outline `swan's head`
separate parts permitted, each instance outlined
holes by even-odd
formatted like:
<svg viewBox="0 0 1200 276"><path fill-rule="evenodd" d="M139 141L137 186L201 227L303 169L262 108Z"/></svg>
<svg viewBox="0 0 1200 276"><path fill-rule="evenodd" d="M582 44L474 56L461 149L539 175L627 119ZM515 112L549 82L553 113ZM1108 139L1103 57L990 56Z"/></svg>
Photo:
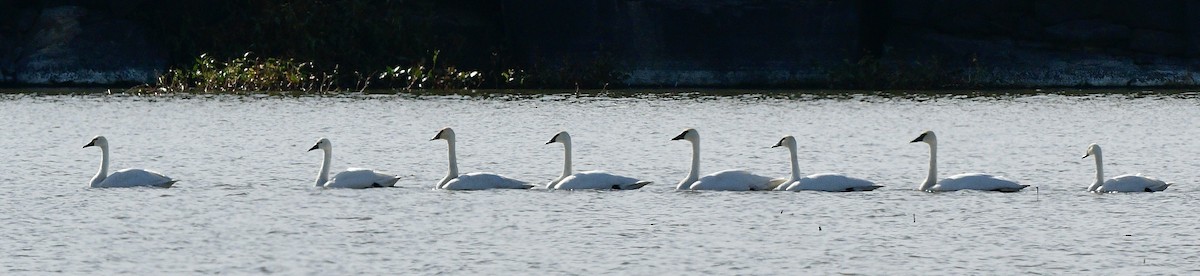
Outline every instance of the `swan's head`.
<svg viewBox="0 0 1200 276"><path fill-rule="evenodd" d="M1086 158L1095 155L1100 155L1101 153L1101 149L1099 145L1094 143L1089 145L1085 154L1082 158Z"/></svg>
<svg viewBox="0 0 1200 276"><path fill-rule="evenodd" d="M103 148L107 148L108 147L108 143L105 137L103 136L95 136L89 143L82 147L85 148L95 146Z"/></svg>
<svg viewBox="0 0 1200 276"><path fill-rule="evenodd" d="M445 127L440 130L437 135L430 139L430 141L441 139L442 140L453 141L455 138L455 134L453 130L449 127Z"/></svg>
<svg viewBox="0 0 1200 276"><path fill-rule="evenodd" d="M928 144L932 144L936 143L937 139L936 136L933 131L926 131L909 143L924 142Z"/></svg>
<svg viewBox="0 0 1200 276"><path fill-rule="evenodd" d="M685 140L693 142L697 142L699 138L699 136L698 131L692 128L689 128L685 130L671 140Z"/></svg>
<svg viewBox="0 0 1200 276"><path fill-rule="evenodd" d="M553 143L561 143L566 144L570 143L571 139L570 135L565 131L560 131L562 132L557 133L554 137L547 142L546 143L547 145Z"/></svg>
<svg viewBox="0 0 1200 276"><path fill-rule="evenodd" d="M315 150L320 149L324 150L331 149L331 141L326 138L320 138L316 143L316 144L311 147L308 151L312 151Z"/></svg>
<svg viewBox="0 0 1200 276"><path fill-rule="evenodd" d="M789 148L796 148L797 143L795 138L793 136L789 135L788 135L779 140L779 142L773 146L772 147L772 148L781 147L781 146Z"/></svg>

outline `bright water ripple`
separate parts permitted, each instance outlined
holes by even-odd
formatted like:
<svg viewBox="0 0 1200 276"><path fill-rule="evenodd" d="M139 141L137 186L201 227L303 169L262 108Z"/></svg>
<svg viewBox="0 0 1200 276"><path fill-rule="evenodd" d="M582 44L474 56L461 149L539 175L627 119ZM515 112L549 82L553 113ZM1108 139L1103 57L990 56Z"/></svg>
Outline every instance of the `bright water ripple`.
<svg viewBox="0 0 1200 276"><path fill-rule="evenodd" d="M799 97L670 95L621 97L545 96L514 97L386 96L267 98L212 96L165 97L0 95L5 160L0 175L9 188L0 190L0 246L5 249L0 268L6 274L67 273L71 274L252 273L315 274L728 274L1200 274L1200 214L1196 189L1200 101L1188 94L1143 96L1065 95L902 97L861 96ZM674 192L673 185L687 173L690 146L669 139L688 126L699 129L703 138L703 173L736 167L774 176L787 175L787 150L767 148L785 134L799 138L803 172L841 172L888 186L877 191L857 193ZM638 191L433 191L428 188L445 174L445 142L428 140L444 125L457 130L462 171L491 171L542 184L561 173L561 145L542 145L560 129L573 133L576 169L603 169L656 182ZM1004 175L1033 186L1020 193L961 192L934 194L912 191L926 174L927 146L906 143L927 128L939 131L942 175L980 171ZM321 136L334 141L334 168L367 167L401 175L400 189L324 190L311 188L321 154L305 151ZM99 133L110 138L114 168L139 167L157 170L182 181L170 189L86 189L99 164L100 150L80 148ZM1178 183L1163 193L1094 195L1083 192L1095 173L1091 159L1079 159L1090 142L1105 145L1108 174L1139 172Z"/></svg>

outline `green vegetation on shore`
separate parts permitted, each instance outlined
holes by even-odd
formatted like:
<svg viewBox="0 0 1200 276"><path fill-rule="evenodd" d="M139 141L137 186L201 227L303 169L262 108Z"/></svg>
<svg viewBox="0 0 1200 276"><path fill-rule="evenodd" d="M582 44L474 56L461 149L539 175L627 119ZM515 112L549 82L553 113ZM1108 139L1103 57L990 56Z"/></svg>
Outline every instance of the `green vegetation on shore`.
<svg viewBox="0 0 1200 276"><path fill-rule="evenodd" d="M307 92L354 91L368 89L490 89L568 87L588 89L620 84L625 76L611 58L597 58L593 64L565 64L560 60L514 58L499 22L500 1L449 0L251 1L184 1L137 1L140 10L152 10L157 12L133 14L134 19L152 27L147 31L164 44L170 61L169 68L155 83L141 86L136 89L177 92L185 91L200 92L284 91Z"/></svg>
<svg viewBox="0 0 1200 276"><path fill-rule="evenodd" d="M286 92L319 93L373 89L416 90L424 89L445 90L490 88L495 89L529 89L573 83L575 88L608 88L609 82L616 82L626 76L609 67L579 68L580 74L570 70L562 70L535 75L521 69L507 69L495 71L466 70L439 63L439 51L434 51L430 58L420 60L410 65L396 66L366 73L357 72L343 73L338 65L320 67L311 61L300 62L293 59L271 58L261 58L248 51L239 57L226 61L218 60L206 54L202 54L195 59L190 67L170 69L159 77L157 83L138 86L135 90L162 92L226 93L261 92Z"/></svg>

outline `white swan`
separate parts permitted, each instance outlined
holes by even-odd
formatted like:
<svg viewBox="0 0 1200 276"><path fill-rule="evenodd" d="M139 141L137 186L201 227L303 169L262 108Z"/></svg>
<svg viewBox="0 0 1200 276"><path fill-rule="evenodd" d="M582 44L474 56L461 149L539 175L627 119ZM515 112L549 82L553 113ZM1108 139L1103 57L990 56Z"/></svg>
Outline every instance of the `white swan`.
<svg viewBox="0 0 1200 276"><path fill-rule="evenodd" d="M563 175L547 184L547 189L561 189L565 190L584 189L602 189L625 190L639 189L652 182L640 180L628 177L616 175L603 171L587 171L575 173L572 172L572 141L570 136L565 130L558 133L550 140L545 144L558 143L564 144L564 164Z"/></svg>
<svg viewBox="0 0 1200 276"><path fill-rule="evenodd" d="M110 175L107 173L109 165L109 147L107 139L103 136L96 136L86 145L83 148L94 146L100 147L102 151L102 160L100 168L98 172L90 181L90 187L95 188L124 187L138 187L142 186L153 187L169 188L177 181L156 172L134 168L123 169L115 172Z"/></svg>
<svg viewBox="0 0 1200 276"><path fill-rule="evenodd" d="M811 175L802 177L798 165L797 142L795 138L789 135L782 138L773 148L782 146L787 148L790 152L791 164L791 178L783 185L778 186L775 190L798 191L805 190L839 192L862 191L869 191L883 187L866 180L854 178L839 174L831 173L824 173Z"/></svg>
<svg viewBox="0 0 1200 276"><path fill-rule="evenodd" d="M447 141L448 145L449 166L448 175L436 184L435 189L462 190L504 189L528 189L534 186L526 182L513 179L497 174L480 172L464 174L459 174L456 160L455 147L456 141L454 131L448 127L440 130L438 134L430 141L441 139Z"/></svg>
<svg viewBox="0 0 1200 276"><path fill-rule="evenodd" d="M360 168L350 168L345 171L337 173L333 178L329 178L329 174L331 163L332 144L327 138L321 138L309 151L320 149L323 150L324 156L320 171L316 179L315 186L329 188L347 188L358 189L378 187L393 187L399 179L397 176L373 172L373 170Z"/></svg>
<svg viewBox="0 0 1200 276"><path fill-rule="evenodd" d="M691 168L688 175L678 184L676 190L718 190L731 191L772 190L787 180L785 179L773 179L769 177L757 175L743 170L726 170L707 175L703 177L698 177L700 164L699 161L700 144L698 131L689 127L671 140L686 140L692 143L693 150Z"/></svg>
<svg viewBox="0 0 1200 276"><path fill-rule="evenodd" d="M931 192L942 191L973 190L1008 192L1016 192L1028 186L1019 184L1011 180L996 176L980 173L959 174L937 181L937 168L936 164L937 152L937 138L933 131L926 131L909 143L924 142L930 146L929 170L928 175L924 182L919 186L918 190Z"/></svg>
<svg viewBox="0 0 1200 276"><path fill-rule="evenodd" d="M1089 192L1105 193L1106 192L1153 192L1162 191L1168 188L1172 183L1168 183L1154 178L1144 177L1139 174L1127 174L1105 180L1102 163L1102 149L1096 144L1090 144L1083 158L1094 156L1096 167L1096 179L1094 183L1087 188Z"/></svg>

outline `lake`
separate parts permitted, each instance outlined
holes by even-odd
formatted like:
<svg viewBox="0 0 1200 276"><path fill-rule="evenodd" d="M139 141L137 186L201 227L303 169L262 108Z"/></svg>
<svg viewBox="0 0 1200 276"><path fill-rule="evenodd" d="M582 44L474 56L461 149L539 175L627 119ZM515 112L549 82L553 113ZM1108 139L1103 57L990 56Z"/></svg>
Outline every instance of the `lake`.
<svg viewBox="0 0 1200 276"><path fill-rule="evenodd" d="M668 274L1200 274L1199 146L1200 93L925 93L901 94L738 91L715 93L651 93L538 94L278 96L152 96L22 93L0 94L4 158L0 179L10 187L0 191L0 247L7 249L0 261L3 274L405 274ZM805 173L839 172L887 186L872 192L678 192L673 189L690 167L691 145L670 139L688 127L698 129L702 139L702 174L738 167L769 176L785 177L790 173L787 149L769 148L786 134L799 140L800 168ZM541 190L443 191L430 188L447 173L446 142L429 140L446 125L456 130L461 172L490 171L542 185L562 173L562 144L545 144L558 130L572 133L576 171L599 169L655 182L634 191L551 191ZM972 192L928 193L915 190L927 172L928 145L908 142L927 129L938 131L940 176L971 172L995 173L1031 186L1018 193ZM401 176L397 188L346 190L313 188L322 154L306 151L322 136L333 141L333 171L362 166ZM95 135L106 135L111 145L113 170L134 167L156 170L181 181L171 188L92 189L86 184L99 168L101 150L83 147ZM1139 172L1177 184L1160 193L1092 194L1085 191L1096 175L1093 159L1081 159L1089 143L1104 145L1107 176Z"/></svg>

